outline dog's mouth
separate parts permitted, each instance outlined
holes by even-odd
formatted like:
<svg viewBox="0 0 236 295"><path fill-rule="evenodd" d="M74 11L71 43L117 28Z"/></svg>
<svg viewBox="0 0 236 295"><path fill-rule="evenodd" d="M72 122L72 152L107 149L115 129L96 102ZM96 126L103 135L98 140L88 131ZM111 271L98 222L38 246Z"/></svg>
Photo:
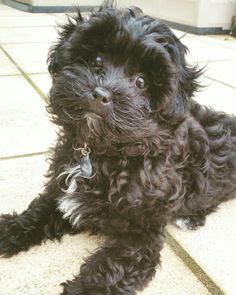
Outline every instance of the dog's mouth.
<svg viewBox="0 0 236 295"><path fill-rule="evenodd" d="M94 118L106 119L113 110L113 106L112 103L108 103L103 106L104 105L101 105L95 101L91 101L86 105L79 105L75 104L68 106L61 106L62 111L71 119L75 120L79 120L84 118L85 116L89 117Z"/></svg>
<svg viewBox="0 0 236 295"><path fill-rule="evenodd" d="M88 111L84 116L84 118L97 119L104 119L104 117L97 113L96 112Z"/></svg>
<svg viewBox="0 0 236 295"><path fill-rule="evenodd" d="M103 119L105 118L105 114L99 113L95 111L91 110L86 110L78 109L80 110L70 107L62 107L62 110L66 116L75 121L80 120L84 118L89 119Z"/></svg>

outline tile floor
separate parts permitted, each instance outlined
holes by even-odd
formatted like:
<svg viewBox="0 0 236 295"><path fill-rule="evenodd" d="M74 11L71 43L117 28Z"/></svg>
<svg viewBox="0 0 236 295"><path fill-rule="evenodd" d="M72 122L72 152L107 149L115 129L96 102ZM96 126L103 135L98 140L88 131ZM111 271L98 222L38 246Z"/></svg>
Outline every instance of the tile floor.
<svg viewBox="0 0 236 295"><path fill-rule="evenodd" d="M48 49L56 37L55 25L63 21L63 14L30 14L10 8L0 4L0 87L1 91L0 104L0 183L1 187L0 206L0 212L5 213L15 211L21 212L43 187L43 175L47 169L46 152L55 140L55 127L50 123L45 114L45 101L51 82L47 70L46 61ZM216 294L236 295L236 283L235 279L236 267L236 201L225 204L218 212L209 217L206 226L196 232L182 232L172 226L168 226L168 231L177 243L177 248L185 254L180 256L174 245L170 240L162 252L163 260L163 265L152 282L140 295L197 295ZM71 237L66 236L61 244L48 242L44 245L30 249L28 253L22 253L8 260L0 258L0 293L6 295L31 295L58 294L62 288L58 284L67 279L71 279L78 271L83 257L87 255L88 251L93 249L102 241L83 235ZM196 95L196 99L202 103L227 112L236 114L236 77L235 73L236 59L236 40L228 37L197 36L189 34L181 40L189 47L188 62L197 63L201 66L207 65L207 70L201 80L203 84L209 86ZM182 36L183 32L176 31L177 36Z"/></svg>

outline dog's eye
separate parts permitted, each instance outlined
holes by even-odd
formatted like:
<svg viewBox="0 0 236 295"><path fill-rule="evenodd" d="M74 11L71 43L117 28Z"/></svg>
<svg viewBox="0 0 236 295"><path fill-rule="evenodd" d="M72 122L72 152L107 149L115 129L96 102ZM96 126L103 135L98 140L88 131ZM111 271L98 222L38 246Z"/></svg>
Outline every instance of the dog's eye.
<svg viewBox="0 0 236 295"><path fill-rule="evenodd" d="M97 56L92 62L92 66L97 67L102 67L103 65L103 59L99 56Z"/></svg>
<svg viewBox="0 0 236 295"><path fill-rule="evenodd" d="M147 83L144 76L140 75L136 77L134 81L135 86L141 89L144 89L146 87Z"/></svg>

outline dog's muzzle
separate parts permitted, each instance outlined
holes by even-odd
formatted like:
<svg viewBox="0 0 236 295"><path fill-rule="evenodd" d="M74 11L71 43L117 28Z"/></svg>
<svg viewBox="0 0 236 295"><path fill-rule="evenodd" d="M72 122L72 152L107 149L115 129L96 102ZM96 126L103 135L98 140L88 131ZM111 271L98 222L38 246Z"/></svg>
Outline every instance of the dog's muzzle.
<svg viewBox="0 0 236 295"><path fill-rule="evenodd" d="M93 92L89 101L89 111L90 111L103 117L105 117L112 111L113 107L112 96L110 91L102 87L96 87Z"/></svg>

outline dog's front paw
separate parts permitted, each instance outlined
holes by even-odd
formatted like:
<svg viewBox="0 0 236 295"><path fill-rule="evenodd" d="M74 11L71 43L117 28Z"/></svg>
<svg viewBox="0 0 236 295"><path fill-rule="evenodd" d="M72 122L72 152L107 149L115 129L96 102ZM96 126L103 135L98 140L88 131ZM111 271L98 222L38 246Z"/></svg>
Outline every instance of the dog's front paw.
<svg viewBox="0 0 236 295"><path fill-rule="evenodd" d="M23 242L22 232L22 228L17 220L18 215L14 213L13 215L7 214L0 215L0 256L7 257L9 257L17 253L22 250L25 250L25 242Z"/></svg>

